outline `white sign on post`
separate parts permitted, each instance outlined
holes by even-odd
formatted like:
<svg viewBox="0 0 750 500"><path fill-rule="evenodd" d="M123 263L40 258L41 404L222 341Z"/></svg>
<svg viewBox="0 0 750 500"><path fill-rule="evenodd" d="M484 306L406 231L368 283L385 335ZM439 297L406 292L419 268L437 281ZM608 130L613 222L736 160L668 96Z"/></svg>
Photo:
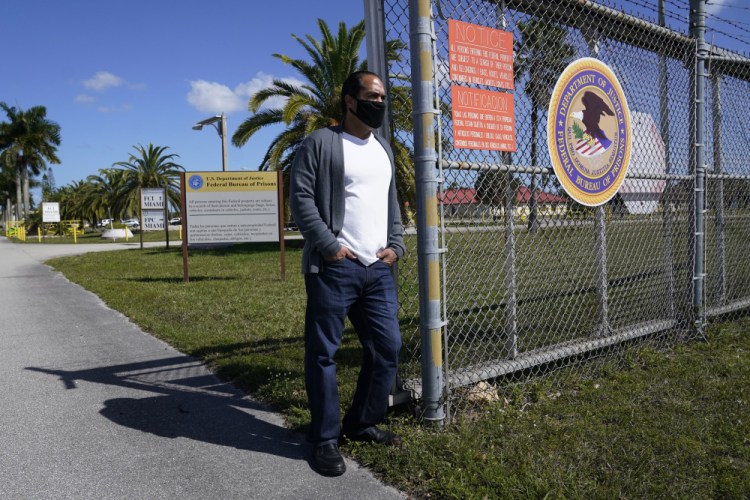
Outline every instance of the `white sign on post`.
<svg viewBox="0 0 750 500"><path fill-rule="evenodd" d="M156 230L164 230L166 226L164 213L166 200L164 188L141 188L141 212L142 217L143 231Z"/></svg>
<svg viewBox="0 0 750 500"><path fill-rule="evenodd" d="M60 222L61 218L60 217L59 202L42 202L43 222Z"/></svg>
<svg viewBox="0 0 750 500"><path fill-rule="evenodd" d="M164 210L143 210L143 230L162 230L165 228L164 221Z"/></svg>
<svg viewBox="0 0 750 500"><path fill-rule="evenodd" d="M165 192L164 188L141 188L141 206L142 210L164 210L165 206Z"/></svg>

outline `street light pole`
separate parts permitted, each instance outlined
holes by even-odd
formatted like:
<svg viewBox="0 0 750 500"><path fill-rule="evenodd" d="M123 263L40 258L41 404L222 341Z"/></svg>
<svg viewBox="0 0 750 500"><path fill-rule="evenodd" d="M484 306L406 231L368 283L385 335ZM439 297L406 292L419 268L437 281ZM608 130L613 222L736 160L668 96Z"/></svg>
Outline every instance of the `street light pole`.
<svg viewBox="0 0 750 500"><path fill-rule="evenodd" d="M221 115L217 115L200 121L193 126L193 130L202 130L203 126L207 125L211 125L214 127L221 138L222 142L222 167L223 171L228 171L227 159L226 130L226 115L222 111Z"/></svg>
<svg viewBox="0 0 750 500"><path fill-rule="evenodd" d="M226 118L225 113L222 112L221 116L220 133L222 140L222 167L225 172L228 170L227 161L227 153L226 122Z"/></svg>

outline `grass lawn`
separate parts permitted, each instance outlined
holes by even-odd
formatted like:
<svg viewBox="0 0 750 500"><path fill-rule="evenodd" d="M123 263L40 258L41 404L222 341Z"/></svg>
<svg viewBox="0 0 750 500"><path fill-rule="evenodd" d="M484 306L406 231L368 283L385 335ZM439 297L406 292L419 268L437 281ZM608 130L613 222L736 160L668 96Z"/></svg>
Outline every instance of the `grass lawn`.
<svg viewBox="0 0 750 500"><path fill-rule="evenodd" d="M406 438L400 450L351 442L342 448L391 484L417 497L473 498L750 498L750 318L709 327L707 343L691 343L663 353L641 348L630 355L626 367L604 368L601 378L580 379L573 373L504 390L502 400L475 406L444 429L422 428L411 416L410 407L393 411L387 424ZM190 253L190 283L182 283L182 259L179 249L152 249L88 254L51 260L49 264L94 293L146 330L188 354L203 358L221 376L284 412L289 425L302 431L308 419L302 370L305 293L300 268L301 242L287 242L287 280L280 282L278 246L259 244ZM353 332L348 330L338 357L342 403L350 401L360 360L358 343Z"/></svg>

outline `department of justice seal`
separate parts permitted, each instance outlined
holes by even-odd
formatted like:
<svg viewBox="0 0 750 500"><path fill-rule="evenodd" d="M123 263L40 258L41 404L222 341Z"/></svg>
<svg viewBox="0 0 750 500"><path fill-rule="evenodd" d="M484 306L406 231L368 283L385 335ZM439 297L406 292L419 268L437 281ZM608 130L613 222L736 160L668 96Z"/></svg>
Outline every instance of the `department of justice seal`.
<svg viewBox="0 0 750 500"><path fill-rule="evenodd" d="M630 158L632 139L630 114L622 87L611 69L599 60L591 58L582 58L571 63L563 72L554 88L549 107L547 132L550 157L556 175L565 190L575 201L588 206L598 206L607 202L617 193L626 175Z"/></svg>
<svg viewBox="0 0 750 500"><path fill-rule="evenodd" d="M198 190L202 188L203 184L203 178L199 175L192 175L189 179L188 183L190 187L194 190Z"/></svg>

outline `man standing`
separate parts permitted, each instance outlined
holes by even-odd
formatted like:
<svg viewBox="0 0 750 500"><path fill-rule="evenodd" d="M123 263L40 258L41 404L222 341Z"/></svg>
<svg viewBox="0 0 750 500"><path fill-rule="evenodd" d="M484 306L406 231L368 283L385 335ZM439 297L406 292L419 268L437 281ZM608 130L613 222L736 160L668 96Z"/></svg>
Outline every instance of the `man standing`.
<svg viewBox="0 0 750 500"><path fill-rule="evenodd" d="M305 379L311 418L308 440L313 444L312 466L323 475L337 476L345 473L345 464L337 445L341 433L348 439L395 445L400 444L399 436L375 426L385 417L389 392L395 378L401 341L397 316L398 302L391 267L404 253L403 234L396 194L394 158L388 143L372 132L382 124L385 110L385 88L379 77L370 71L352 73L343 84L341 101L344 117L342 125L319 130L311 134L300 146L291 170L290 205L294 218L305 240L302 262L307 294L305 329ZM341 422L334 356L341 342L345 319L348 315L363 347L363 361L351 407Z"/></svg>

